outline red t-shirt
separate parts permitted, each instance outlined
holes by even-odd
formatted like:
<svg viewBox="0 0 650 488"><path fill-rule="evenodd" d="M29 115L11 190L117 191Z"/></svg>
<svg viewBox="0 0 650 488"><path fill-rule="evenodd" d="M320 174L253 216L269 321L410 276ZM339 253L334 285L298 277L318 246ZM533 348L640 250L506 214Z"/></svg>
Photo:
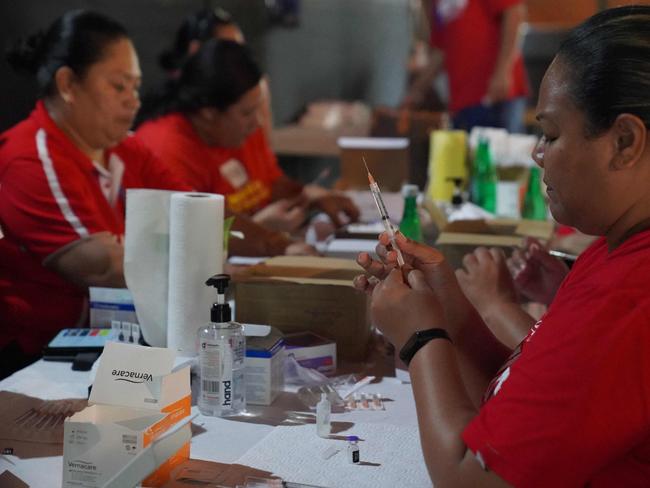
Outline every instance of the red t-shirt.
<svg viewBox="0 0 650 488"><path fill-rule="evenodd" d="M452 20L445 22L438 16L434 5L431 24L431 44L444 51L444 62L448 76L450 92L450 111L456 111L480 104L487 91L488 83L493 73L501 41L501 20L503 11L509 7L522 3L522 0L467 0L467 7ZM520 53L513 64L511 75L512 83L509 95L509 99L528 95L527 81L522 57Z"/></svg>
<svg viewBox="0 0 650 488"><path fill-rule="evenodd" d="M179 113L173 113L144 123L136 132L136 136L162 160L179 171L195 190L225 195L228 208L234 212L250 214L270 203L272 184L283 174L261 127L251 134L240 147L232 148L209 146L203 142L187 118Z"/></svg>
<svg viewBox="0 0 650 488"><path fill-rule="evenodd" d="M547 313L533 328L522 344L519 356L493 381L491 395L462 435L466 444L494 472L516 487L577 487L650 486L650 331L650 294L647 289L650 272L650 230L634 235L610 254L604 239L599 239L583 253L562 285Z"/></svg>
<svg viewBox="0 0 650 488"><path fill-rule="evenodd" d="M27 119L0 135L0 225L5 236L0 242L0 349L15 339L27 353L36 354L59 329L84 323L86 319L86 290L80 289L43 265L55 254L75 242L97 233L108 232L121 239L124 232L125 190L129 188L189 189L184 183L131 136L106 152L110 172L95 164L73 144L51 119L42 102L38 102L35 109Z"/></svg>

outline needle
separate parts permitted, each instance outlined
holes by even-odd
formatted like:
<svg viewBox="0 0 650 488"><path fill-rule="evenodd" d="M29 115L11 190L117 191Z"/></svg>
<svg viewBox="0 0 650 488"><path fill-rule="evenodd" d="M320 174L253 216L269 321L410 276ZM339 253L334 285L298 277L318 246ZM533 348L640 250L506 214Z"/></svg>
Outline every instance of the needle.
<svg viewBox="0 0 650 488"><path fill-rule="evenodd" d="M403 256L399 248L396 243L395 236L395 231L390 220L377 183L370 172L367 165L365 158L362 158L367 171L370 190L381 217L385 229L388 234L392 246L396 253L398 265L401 267L405 264Z"/></svg>

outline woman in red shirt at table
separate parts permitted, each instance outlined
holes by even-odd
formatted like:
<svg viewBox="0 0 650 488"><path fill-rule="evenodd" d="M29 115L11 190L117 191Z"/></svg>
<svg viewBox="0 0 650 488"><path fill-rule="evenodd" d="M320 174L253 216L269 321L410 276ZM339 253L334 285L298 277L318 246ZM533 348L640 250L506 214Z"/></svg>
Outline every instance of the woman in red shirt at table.
<svg viewBox="0 0 650 488"><path fill-rule="evenodd" d="M42 348L61 328L82 325L87 321L87 291L89 286L124 287L123 248L125 193L128 188L144 188L188 190L192 188L128 133L140 105L138 93L141 77L137 55L125 29L118 23L100 14L86 11L70 11L54 22L45 35L34 35L8 52L8 61L14 68L36 75L42 96L29 117L0 135L0 226L5 237L0 240L0 373L2 377L36 359ZM235 223L248 237L243 240L233 239L231 247L236 253L265 255L305 250L304 243L295 243L280 233L270 231L240 217Z"/></svg>
<svg viewBox="0 0 650 488"><path fill-rule="evenodd" d="M573 30L564 41L541 83L536 115L543 135L532 156L543 170L552 215L559 222L599 238L581 254L562 283L545 315L536 322L513 352L497 341L463 293L454 273L439 251L398 236L396 242L409 266L394 270L395 254L383 233L377 251L384 262L371 260L365 253L357 260L375 278L357 277L356 287L372 291L372 321L398 349L408 366L415 397L423 455L436 488L464 486L499 487L650 487L650 295L647 284L650 273L650 6L632 6L602 11ZM489 265L496 258L488 249L478 249L465 260L460 280L481 279L486 300L514 303L514 288L505 265Z"/></svg>
<svg viewBox="0 0 650 488"><path fill-rule="evenodd" d="M162 160L180 171L195 189L226 195L227 208L232 211L251 215L254 221L272 229L291 232L297 230L305 221L307 208L319 209L326 213L336 226L357 218L360 212L350 199L340 193L314 185L302 185L283 174L271 149L259 119L259 107L262 102L261 75L246 46L235 42L212 39L205 42L196 54L185 63L178 78L168 82L157 103L157 112L163 115L151 119L138 128L136 137Z"/></svg>

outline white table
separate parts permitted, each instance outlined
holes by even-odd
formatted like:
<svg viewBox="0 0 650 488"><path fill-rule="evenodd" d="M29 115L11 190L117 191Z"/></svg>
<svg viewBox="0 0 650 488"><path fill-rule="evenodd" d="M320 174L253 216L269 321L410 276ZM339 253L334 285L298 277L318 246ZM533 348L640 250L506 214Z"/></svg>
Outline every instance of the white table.
<svg viewBox="0 0 650 488"><path fill-rule="evenodd" d="M228 463L241 459L251 466L276 471L289 470L284 474L289 480L314 483L323 481L323 472L335 477L326 479L330 484L324 486L347 486L342 480L352 480L355 475L363 480L354 483L355 488L366 485L363 481L367 477L369 486L398 486L384 473L395 473L407 464L390 454L392 442L407 443L407 450L419 457L408 462L408 473L418 475L413 480L397 483L401 486L422 486L426 473L419 449L414 402L410 384L397 378L384 378L378 383L366 385L359 392L380 393L386 400L384 411L360 410L332 414L333 425L345 426L339 435L363 433L369 441L362 444L362 459L378 461L368 465L382 468L346 466L344 454L337 454L330 462L315 457L328 442L338 442L344 445L344 441L334 441L318 438L314 424L300 425L314 416L313 412L296 411L296 397L290 393L284 393L269 407L249 407L253 415L245 422L199 415L193 422L200 432L193 437L191 447L191 458ZM0 382L0 390L6 390L46 399L83 398L87 396L90 372L72 372L70 363L48 362L41 360ZM0 472L8 470L33 487L59 487L62 468L62 456L22 460L14 456L0 456ZM273 446L274 439L279 442L296 436L297 441L277 449ZM268 459L268 450L277 452L277 459ZM370 441L375 431L380 438L373 445ZM293 464L300 455L304 456L303 465ZM378 485L373 476L385 481ZM405 451L400 444L398 451ZM390 466L394 458L396 466ZM298 478L289 477L295 473Z"/></svg>

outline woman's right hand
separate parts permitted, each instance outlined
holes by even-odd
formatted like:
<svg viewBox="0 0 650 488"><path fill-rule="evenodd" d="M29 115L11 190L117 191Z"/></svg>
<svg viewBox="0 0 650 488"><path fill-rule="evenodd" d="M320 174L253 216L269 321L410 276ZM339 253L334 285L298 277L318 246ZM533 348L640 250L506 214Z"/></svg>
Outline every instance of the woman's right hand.
<svg viewBox="0 0 650 488"><path fill-rule="evenodd" d="M538 240L531 238L527 238L522 249L518 249L513 252L507 263L517 289L521 294L530 300L544 304L548 306L552 301L560 285L570 270L568 266L561 260L550 255Z"/></svg>

